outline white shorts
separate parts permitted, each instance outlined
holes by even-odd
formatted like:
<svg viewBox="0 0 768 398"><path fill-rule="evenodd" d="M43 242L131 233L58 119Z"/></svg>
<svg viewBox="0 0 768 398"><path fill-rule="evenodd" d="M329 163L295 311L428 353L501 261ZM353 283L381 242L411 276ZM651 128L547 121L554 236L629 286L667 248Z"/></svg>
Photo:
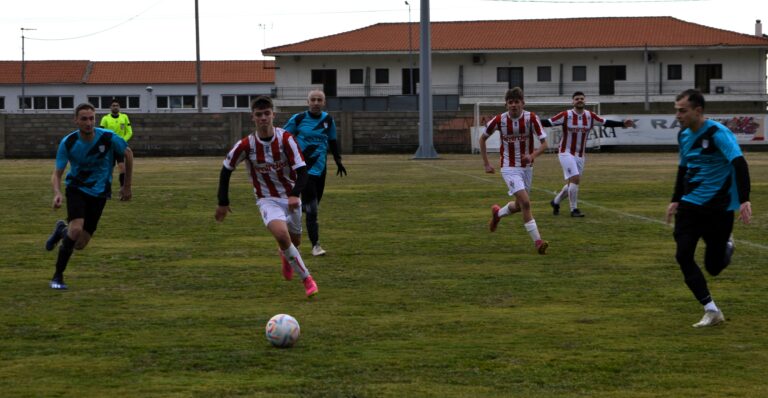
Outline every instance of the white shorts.
<svg viewBox="0 0 768 398"><path fill-rule="evenodd" d="M517 192L523 190L530 191L532 183L533 169L532 167L503 167L501 170L502 177L509 189L508 193L511 197Z"/></svg>
<svg viewBox="0 0 768 398"><path fill-rule="evenodd" d="M563 171L565 181L574 176L581 175L583 171L585 159L582 157L578 157L566 152L567 153L559 153L559 160Z"/></svg>
<svg viewBox="0 0 768 398"><path fill-rule="evenodd" d="M302 219L301 204L291 212L288 208L288 199L278 198L259 198L257 202L265 227L272 221L279 220L286 222L289 232L296 235L301 234L302 228L301 217Z"/></svg>

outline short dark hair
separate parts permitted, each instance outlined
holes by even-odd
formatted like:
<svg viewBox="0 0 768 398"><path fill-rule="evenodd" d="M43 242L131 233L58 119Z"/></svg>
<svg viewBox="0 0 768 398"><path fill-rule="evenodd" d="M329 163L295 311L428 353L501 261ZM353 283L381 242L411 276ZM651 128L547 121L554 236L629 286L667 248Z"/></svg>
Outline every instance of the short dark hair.
<svg viewBox="0 0 768 398"><path fill-rule="evenodd" d="M572 98L572 99L576 97L577 96L585 96L585 94L584 93L580 91L577 91L573 93Z"/></svg>
<svg viewBox="0 0 768 398"><path fill-rule="evenodd" d="M115 103L118 103L116 104L120 105L120 101L118 99L114 98L113 98L110 103L110 106Z"/></svg>
<svg viewBox="0 0 768 398"><path fill-rule="evenodd" d="M85 102L87 103L82 103L78 105L75 109L74 116L77 117L80 111L85 109L94 111L95 113L95 107L91 103Z"/></svg>
<svg viewBox="0 0 768 398"><path fill-rule="evenodd" d="M508 89L505 94L505 102L511 100L524 100L523 90L519 87L513 87L515 88Z"/></svg>
<svg viewBox="0 0 768 398"><path fill-rule="evenodd" d="M703 109L705 108L705 100L703 94L699 90L693 89L687 89L679 94L676 98L676 101L679 101L687 97L689 102L693 108L700 107Z"/></svg>
<svg viewBox="0 0 768 398"><path fill-rule="evenodd" d="M251 105L251 109L252 111L256 109L273 109L274 107L272 100L269 97L265 96L260 96L258 97L252 101Z"/></svg>

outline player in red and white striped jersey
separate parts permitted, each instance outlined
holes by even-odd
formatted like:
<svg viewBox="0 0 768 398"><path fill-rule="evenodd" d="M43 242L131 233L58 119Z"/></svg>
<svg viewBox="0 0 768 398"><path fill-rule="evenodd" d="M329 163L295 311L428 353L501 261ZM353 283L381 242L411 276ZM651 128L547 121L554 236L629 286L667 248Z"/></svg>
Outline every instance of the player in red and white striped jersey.
<svg viewBox="0 0 768 398"><path fill-rule="evenodd" d="M569 200L571 217L583 217L584 215L578 208L578 195L580 179L584 166L586 143L589 134L594 126L617 127L630 127L634 126L633 120L629 119L622 121L607 120L591 111L585 109L585 94L577 90L572 97L574 108L559 113L553 117L542 121L543 127L562 126L562 135L559 147L559 158L564 174L566 184L550 203L553 209L553 214L558 215L561 201L567 196Z"/></svg>
<svg viewBox="0 0 768 398"><path fill-rule="evenodd" d="M479 140L480 152L483 160L486 173L494 173L494 169L488 160L486 140L494 133L499 130L501 143L500 152L500 165L502 176L509 190L508 194L515 197L515 201L510 201L503 208L495 204L492 207L492 216L489 226L491 233L495 231L500 219L514 213L521 212L524 223L524 227L533 241L538 253L545 255L549 242L542 240L537 226L532 214L529 192L532 184L533 168L534 159L547 149L546 136L539 119L535 114L524 110L524 100L522 88L516 87L507 91L505 95L505 100L508 111L491 119ZM535 140L540 142L536 149Z"/></svg>
<svg viewBox="0 0 768 398"><path fill-rule="evenodd" d="M274 115L272 101L267 97L259 97L251 104L252 118L256 126L256 131L236 143L227 155L220 174L218 196L218 205L214 218L221 223L230 211L228 192L231 174L239 163L245 161L248 174L254 188L254 192L263 221L278 243L283 265L282 271L285 279L290 280L295 270L301 277L308 297L314 296L318 290L317 286L304 263L297 248L301 240L301 207L300 194L307 181L307 168L302 154L293 136L285 130L273 126Z"/></svg>

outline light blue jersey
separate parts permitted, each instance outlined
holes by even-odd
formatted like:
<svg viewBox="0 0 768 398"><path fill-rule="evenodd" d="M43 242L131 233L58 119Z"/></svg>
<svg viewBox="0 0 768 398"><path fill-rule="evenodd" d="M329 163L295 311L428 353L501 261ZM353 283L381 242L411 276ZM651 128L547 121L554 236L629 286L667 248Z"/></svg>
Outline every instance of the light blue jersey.
<svg viewBox="0 0 768 398"><path fill-rule="evenodd" d="M328 113L323 112L318 116L312 115L308 110L294 115L290 118L283 128L291 133L297 140L304 157L310 175L318 176L322 175L326 167L326 156L328 151L329 141L337 139L337 135L335 123L332 117Z"/></svg>
<svg viewBox="0 0 768 398"><path fill-rule="evenodd" d="M679 165L688 169L684 178L684 190L681 200L701 206L732 211L739 209L739 201L734 168L731 162L738 157L743 156L735 135L726 127L720 123L707 119L696 132L686 129L677 134L680 152Z"/></svg>
<svg viewBox="0 0 768 398"><path fill-rule="evenodd" d="M94 128L94 138L90 141L84 141L80 136L79 130L70 133L61 140L56 157L56 169L64 170L69 162L70 168L65 180L66 186L76 188L89 195L96 197L111 197L112 172L115 159L123 160L127 144L121 137L111 131L100 128Z"/></svg>

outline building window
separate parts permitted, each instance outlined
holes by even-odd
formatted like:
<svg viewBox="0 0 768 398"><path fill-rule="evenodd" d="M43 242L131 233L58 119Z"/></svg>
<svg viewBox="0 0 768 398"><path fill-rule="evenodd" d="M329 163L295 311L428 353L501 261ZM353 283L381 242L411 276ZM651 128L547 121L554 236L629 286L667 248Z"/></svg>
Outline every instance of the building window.
<svg viewBox="0 0 768 398"><path fill-rule="evenodd" d="M311 84L322 84L323 82L323 70L312 70L311 73Z"/></svg>
<svg viewBox="0 0 768 398"><path fill-rule="evenodd" d="M498 67L497 70L497 82L509 82L510 76L509 69L505 67Z"/></svg>
<svg viewBox="0 0 768 398"><path fill-rule="evenodd" d="M363 84L364 80L363 69L350 69L349 80L350 84Z"/></svg>
<svg viewBox="0 0 768 398"><path fill-rule="evenodd" d="M677 64L675 65L670 64L667 68L667 75L668 73L667 79L670 80L682 80L682 65Z"/></svg>
<svg viewBox="0 0 768 398"><path fill-rule="evenodd" d="M385 69L381 68L383 69L376 69L375 72L375 83L378 84L388 84L389 82L389 69Z"/></svg>
<svg viewBox="0 0 768 398"><path fill-rule="evenodd" d="M572 81L587 81L587 67L585 66L573 66L572 69Z"/></svg>
<svg viewBox="0 0 768 398"><path fill-rule="evenodd" d="M551 80L551 67L549 66L541 66L537 67L537 81L540 82L550 82Z"/></svg>
<svg viewBox="0 0 768 398"><path fill-rule="evenodd" d="M162 95L160 96L156 96L156 109L197 109L196 100L196 95ZM202 99L203 101L202 108L208 108L208 96L204 95Z"/></svg>
<svg viewBox="0 0 768 398"><path fill-rule="evenodd" d="M0 95L0 110L4 110L5 108L5 97L1 97Z"/></svg>
<svg viewBox="0 0 768 398"><path fill-rule="evenodd" d="M249 109L251 102L260 96L262 96L258 94L254 94L250 95L222 95L222 108L236 108ZM204 104L206 103L204 100Z"/></svg>
<svg viewBox="0 0 768 398"><path fill-rule="evenodd" d="M519 87L522 89L524 88L523 71L523 67L497 67L497 82L507 82L507 88Z"/></svg>
<svg viewBox="0 0 768 398"><path fill-rule="evenodd" d="M420 73L419 68L402 68L402 95L413 95L417 94L417 88L419 84L420 80Z"/></svg>
<svg viewBox="0 0 768 398"><path fill-rule="evenodd" d="M626 81L626 66L624 65L614 66L615 74L615 80Z"/></svg>
<svg viewBox="0 0 768 398"><path fill-rule="evenodd" d="M120 105L121 109L140 109L140 96L114 95L109 95L107 96L88 96L88 102L92 104L97 109L110 109L112 100L114 99L117 100Z"/></svg>
<svg viewBox="0 0 768 398"><path fill-rule="evenodd" d="M52 110L61 109L74 109L74 96L35 96L31 97L19 98L19 107L25 109L41 109L39 110L48 109Z"/></svg>

